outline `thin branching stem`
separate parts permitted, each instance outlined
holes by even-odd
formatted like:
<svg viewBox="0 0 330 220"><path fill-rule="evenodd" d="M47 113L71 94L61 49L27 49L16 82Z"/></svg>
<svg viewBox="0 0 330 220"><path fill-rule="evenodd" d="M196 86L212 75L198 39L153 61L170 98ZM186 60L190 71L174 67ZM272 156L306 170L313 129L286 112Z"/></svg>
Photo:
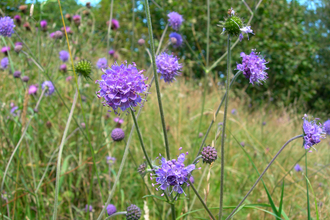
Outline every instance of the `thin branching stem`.
<svg viewBox="0 0 330 220"><path fill-rule="evenodd" d="M261 174L254 184L248 192L236 207L226 219L227 220L231 218L240 207L246 199L256 186L266 172L279 155L284 149L288 144L294 140L295 140L304 136L303 134L296 136L287 141L282 147L276 154L272 159L265 169Z"/></svg>
<svg viewBox="0 0 330 220"><path fill-rule="evenodd" d="M219 214L218 219L221 220L223 213L223 209L224 179L224 154L225 146L224 148L225 143L225 139L227 115L228 106L229 92L229 82L231 71L231 50L230 46L231 42L230 36L228 33L227 44L227 71L226 84L225 105L224 110L223 125L223 129L221 143L221 159L220 188L220 197Z"/></svg>
<svg viewBox="0 0 330 220"><path fill-rule="evenodd" d="M166 152L167 159L170 160L170 155L169 146L166 128L164 113L162 104L160 90L158 77L156 65L155 60L155 49L154 45L153 36L152 26L150 14L149 4L148 0L145 0L145 8L147 20L149 36L150 45L151 49L152 61L153 71L155 80L155 84L157 95L157 97L159 108L161 119L163 130L165 144Z"/></svg>
<svg viewBox="0 0 330 220"><path fill-rule="evenodd" d="M110 17L108 29L107 34L107 50L108 52L110 48L109 47L109 43L111 31L112 22L113 10L113 0L111 0L110 10L110 14L109 17Z"/></svg>

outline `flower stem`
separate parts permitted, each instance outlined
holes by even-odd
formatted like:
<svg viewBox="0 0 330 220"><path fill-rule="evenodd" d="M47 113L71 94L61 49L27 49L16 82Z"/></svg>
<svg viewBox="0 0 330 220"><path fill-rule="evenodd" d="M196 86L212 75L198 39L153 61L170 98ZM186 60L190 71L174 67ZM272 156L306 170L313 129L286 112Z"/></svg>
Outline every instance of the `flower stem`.
<svg viewBox="0 0 330 220"><path fill-rule="evenodd" d="M113 10L113 0L111 0L110 11L110 13L109 18L110 16L109 24L107 32L107 54L110 48L109 47L109 43L111 31L112 22ZM109 54L108 55L109 57Z"/></svg>
<svg viewBox="0 0 330 220"><path fill-rule="evenodd" d="M213 125L218 114L226 97L227 92L226 92L223 97L215 113L215 116L212 120L206 133L203 139L198 152L196 156L197 157L200 153L202 148L205 143L206 139L207 138L212 126ZM234 77L231 81L229 87L230 89L232 85L236 80L237 78L241 73L241 71L238 71L234 76Z"/></svg>
<svg viewBox="0 0 330 220"><path fill-rule="evenodd" d="M137 121L136 117L135 116L134 110L131 107L130 111L131 109L131 114L133 119L136 130L138 134L139 139L141 146L142 149L145 157L148 163L148 164L151 168L152 169L153 167L149 158L146 151L142 137Z"/></svg>
<svg viewBox="0 0 330 220"><path fill-rule="evenodd" d="M222 218L223 212L223 204L224 184L224 153L225 135L226 127L227 111L228 107L229 91L229 79L231 71L231 50L230 45L231 41L230 39L230 35L228 35L227 44L227 68L226 87L226 92L225 97L226 97L225 101L224 114L223 125L223 129L221 143L221 164L220 183L220 198L219 215L218 219L220 220Z"/></svg>
<svg viewBox="0 0 330 220"><path fill-rule="evenodd" d="M214 220L215 220L215 218L211 212L208 208L204 201L201 197L197 191L194 186L189 179L188 177L188 181L191 187L195 193L205 209L208 213L210 217Z"/></svg>
<svg viewBox="0 0 330 220"><path fill-rule="evenodd" d="M149 38L151 49L152 60L153 70L155 81L155 85L157 93L157 97L159 108L161 119L163 129L166 152L166 155L168 160L170 159L170 155L168 139L167 134L165 121L163 109L162 104L160 91L158 78L156 65L155 60L155 51L153 37L152 25L151 21L149 5L148 0L145 0L145 8L147 20L149 36Z"/></svg>
<svg viewBox="0 0 330 220"><path fill-rule="evenodd" d="M227 220L231 218L239 208L245 200L253 190L261 179L266 172L279 155L288 144L292 141L296 139L300 138L304 136L303 134L296 136L287 141L277 153L267 166L263 172L261 174L252 187L249 191L240 202L236 207L226 219Z"/></svg>
<svg viewBox="0 0 330 220"><path fill-rule="evenodd" d="M115 216L120 215L126 215L127 213L127 211L123 211L121 212L117 212L107 217L105 220L107 220Z"/></svg>

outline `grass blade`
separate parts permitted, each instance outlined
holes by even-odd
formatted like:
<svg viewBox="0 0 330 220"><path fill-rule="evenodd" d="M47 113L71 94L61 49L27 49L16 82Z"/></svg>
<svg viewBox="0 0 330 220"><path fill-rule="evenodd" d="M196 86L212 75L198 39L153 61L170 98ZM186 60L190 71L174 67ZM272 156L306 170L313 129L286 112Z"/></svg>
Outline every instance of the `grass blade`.
<svg viewBox="0 0 330 220"><path fill-rule="evenodd" d="M307 176L305 176L306 181L311 189L312 193L314 197L315 206L316 214L316 219L319 220L318 206L317 203L316 197L311 184Z"/></svg>

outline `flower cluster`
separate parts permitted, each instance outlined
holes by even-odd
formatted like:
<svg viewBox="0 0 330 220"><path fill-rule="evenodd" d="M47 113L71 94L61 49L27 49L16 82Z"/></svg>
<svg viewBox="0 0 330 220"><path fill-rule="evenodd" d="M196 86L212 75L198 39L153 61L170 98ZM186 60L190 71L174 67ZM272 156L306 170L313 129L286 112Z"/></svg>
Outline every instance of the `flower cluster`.
<svg viewBox="0 0 330 220"><path fill-rule="evenodd" d="M70 53L64 50L63 50L59 52L59 57L62 62L64 62L68 61L70 55L68 54Z"/></svg>
<svg viewBox="0 0 330 220"><path fill-rule="evenodd" d="M181 25L184 20L182 16L181 14L180 16L180 14L176 12L172 12L167 15L169 19L168 18L169 25L170 27L171 25L174 30L179 30L179 29Z"/></svg>
<svg viewBox="0 0 330 220"><path fill-rule="evenodd" d="M4 57L1 61L1 68L4 69L8 68L9 62L9 61L8 57Z"/></svg>
<svg viewBox="0 0 330 220"><path fill-rule="evenodd" d="M108 106L112 108L117 115L117 110L119 107L122 111L126 111L128 108L137 106L142 100L141 94L146 92L148 85L144 82L147 80L142 73L144 71L139 71L136 67L135 63L129 65L128 66L126 62L120 65L116 63L109 68L110 69L103 70L102 80L95 81L99 83L100 89L97 93L99 98L103 97L106 100L103 102L104 106Z"/></svg>
<svg viewBox="0 0 330 220"><path fill-rule="evenodd" d="M175 32L173 32L169 35L170 39L170 40L174 48L176 48L181 46L183 42L182 36L179 34Z"/></svg>
<svg viewBox="0 0 330 220"><path fill-rule="evenodd" d="M11 37L11 36L14 32L14 27L15 27L13 19L11 19L11 18L7 16L5 17L0 18L0 36L7 37Z"/></svg>
<svg viewBox="0 0 330 220"><path fill-rule="evenodd" d="M306 114L305 114L303 118L304 122L303 124L304 138L304 145L305 149L309 149L320 142L321 140L325 138L324 135L325 133L321 123L317 124L316 121L318 119L316 119L312 121L308 121L308 118Z"/></svg>
<svg viewBox="0 0 330 220"><path fill-rule="evenodd" d="M53 94L55 90L53 83L50 81L44 81L46 82L42 83L42 90L45 90L46 88L45 95L48 96L49 96Z"/></svg>
<svg viewBox="0 0 330 220"><path fill-rule="evenodd" d="M186 184L191 173L195 168L195 164L191 164L185 167L184 163L185 159L185 155L186 154L182 153L178 156L177 160L173 159L168 161L163 157L162 156L161 162L161 166L156 168L155 170L156 176L156 184L152 184L153 186L157 185L161 185L156 189L157 191L159 187L161 190L165 190L169 187L172 186L174 191L180 194L184 193L182 186L185 182ZM153 174L150 174L152 179Z"/></svg>
<svg viewBox="0 0 330 220"><path fill-rule="evenodd" d="M178 62L179 60L176 56L170 55L165 52L163 52L163 53L157 56L156 59L157 72L161 74L161 78L159 79L164 79L164 81L169 83L174 81L175 80L175 76L180 75L181 67L182 69L182 64L181 64Z"/></svg>
<svg viewBox="0 0 330 220"><path fill-rule="evenodd" d="M242 57L242 64L237 64L237 70L238 70L242 71L244 76L248 79L251 84L260 84L267 79L267 73L264 71L268 69L266 66L267 62L260 55L255 52L253 49L249 56L244 53L245 52L241 52L240 56Z"/></svg>
<svg viewBox="0 0 330 220"><path fill-rule="evenodd" d="M106 69L108 65L107 64L107 59L105 58L100 58L97 62L96 66L97 66L98 69Z"/></svg>

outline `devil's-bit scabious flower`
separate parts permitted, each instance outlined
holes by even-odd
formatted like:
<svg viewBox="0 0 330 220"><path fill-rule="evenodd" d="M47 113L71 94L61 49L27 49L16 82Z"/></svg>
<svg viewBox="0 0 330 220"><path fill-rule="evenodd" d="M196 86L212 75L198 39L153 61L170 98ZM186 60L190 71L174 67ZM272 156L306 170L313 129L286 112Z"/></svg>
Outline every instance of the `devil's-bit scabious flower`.
<svg viewBox="0 0 330 220"><path fill-rule="evenodd" d="M127 210L126 219L129 220L136 220L140 219L141 215L141 211L139 207L133 204L132 204L128 207L127 208L126 212Z"/></svg>
<svg viewBox="0 0 330 220"><path fill-rule="evenodd" d="M100 58L97 62L96 66L97 66L98 69L106 69L108 65L107 64L107 59L105 58Z"/></svg>
<svg viewBox="0 0 330 220"><path fill-rule="evenodd" d="M173 32L169 35L170 39L170 40L174 48L177 48L181 46L183 42L183 40L181 35L175 32Z"/></svg>
<svg viewBox="0 0 330 220"><path fill-rule="evenodd" d="M37 85L30 85L28 91L29 94L31 95L36 94L38 89Z"/></svg>
<svg viewBox="0 0 330 220"><path fill-rule="evenodd" d="M56 39L61 39L63 37L63 33L60 31L55 31L54 33L50 34L50 37Z"/></svg>
<svg viewBox="0 0 330 220"><path fill-rule="evenodd" d="M7 37L11 37L11 36L14 32L14 27L15 27L13 19L9 18L11 17L6 16L1 18L0 19L0 36Z"/></svg>
<svg viewBox="0 0 330 220"><path fill-rule="evenodd" d="M312 121L308 121L308 116L305 114L303 118L304 122L303 123L304 141L304 145L305 149L309 149L320 142L321 140L325 138L325 133L321 123L317 124L317 119L316 119Z"/></svg>
<svg viewBox="0 0 330 220"><path fill-rule="evenodd" d="M208 163L210 164L214 162L217 158L217 151L214 147L210 146L206 146L208 147L203 147L203 149L201 153L202 155L203 163Z"/></svg>
<svg viewBox="0 0 330 220"><path fill-rule="evenodd" d="M75 67L77 73L81 75L86 78L90 78L90 76L92 72L92 65L90 61L86 60L82 60L78 62Z"/></svg>
<svg viewBox="0 0 330 220"><path fill-rule="evenodd" d="M125 138L125 134L123 130L120 128L116 128L111 132L111 136L114 141L120 141L124 139Z"/></svg>
<svg viewBox="0 0 330 220"><path fill-rule="evenodd" d="M266 64L267 64L266 60L262 58L259 54L254 51L253 49L249 56L244 53L245 52L241 52L240 56L242 57L242 64L237 64L237 70L238 70L242 71L244 76L248 79L251 84L260 84L268 78L266 73L265 70L267 70Z"/></svg>
<svg viewBox="0 0 330 220"><path fill-rule="evenodd" d="M42 20L40 23L40 25L43 31L46 31L47 29L47 21L46 20Z"/></svg>
<svg viewBox="0 0 330 220"><path fill-rule="evenodd" d="M110 49L108 53L110 54L108 55L114 55L115 54L115 50L111 49L111 51Z"/></svg>
<svg viewBox="0 0 330 220"><path fill-rule="evenodd" d="M297 163L294 167L295 171L297 172L301 172L302 170L301 166L298 164Z"/></svg>
<svg viewBox="0 0 330 220"><path fill-rule="evenodd" d="M61 61L62 59L62 62L64 62L68 61L70 55L68 54L70 53L64 50L63 50L59 52L59 57Z"/></svg>
<svg viewBox="0 0 330 220"><path fill-rule="evenodd" d="M107 209L108 216L109 215L111 215L117 212L117 211L116 207L112 204L109 204L106 209Z"/></svg>
<svg viewBox="0 0 330 220"><path fill-rule="evenodd" d="M175 76L180 75L181 67L182 69L182 64L179 63L179 59L176 56L167 54L168 53L164 52L163 53L157 56L156 59L157 72L161 74L161 75L160 79L164 79L164 81L169 83L174 81L175 80Z"/></svg>
<svg viewBox="0 0 330 220"><path fill-rule="evenodd" d="M235 11L232 8L228 10L228 18L225 19L225 21L221 21L219 26L223 28L223 30L222 35L223 33L227 33L230 35L235 36L239 36L240 42L243 38L243 33L247 34L247 35L249 39L249 33L254 35L253 31L250 26L245 26L241 18L236 15Z"/></svg>
<svg viewBox="0 0 330 220"><path fill-rule="evenodd" d="M9 65L9 61L8 57L4 57L1 61L1 68L3 69L7 69L8 65Z"/></svg>
<svg viewBox="0 0 330 220"><path fill-rule="evenodd" d="M173 159L168 161L163 157L162 157L160 166L154 168L156 175L156 184L152 184L153 186L160 185L156 190L160 189L162 190L166 190L167 188L172 186L173 188L170 192L174 191L180 194L184 193L182 186L187 182L189 174L195 169L195 164L191 164L185 167L184 163L186 154L182 153L178 156L177 160ZM154 174L150 174L152 180Z"/></svg>
<svg viewBox="0 0 330 220"><path fill-rule="evenodd" d="M330 135L330 120L327 120L324 124L324 130L327 135Z"/></svg>
<svg viewBox="0 0 330 220"><path fill-rule="evenodd" d="M29 81L29 77L28 76L24 76L21 78L23 82L27 83Z"/></svg>
<svg viewBox="0 0 330 220"><path fill-rule="evenodd" d="M55 90L53 83L50 81L46 81L42 83L42 90L46 90L45 93L46 96L49 96L53 94Z"/></svg>
<svg viewBox="0 0 330 220"><path fill-rule="evenodd" d="M181 25L184 20L182 16L182 15L178 14L180 13L175 12L171 12L166 16L168 16L169 20L168 18L169 25L170 27L171 25L174 30L179 30L179 29Z"/></svg>
<svg viewBox="0 0 330 220"><path fill-rule="evenodd" d="M20 78L21 74L21 71L16 71L13 73L13 77L16 78Z"/></svg>
<svg viewBox="0 0 330 220"><path fill-rule="evenodd" d="M112 108L117 115L117 110L119 107L122 111L126 111L128 108L137 106L142 100L141 95L146 92L148 85L144 82L147 80L142 73L144 71L139 71L136 67L135 63L128 65L125 63L119 65L116 63L110 68L103 70L102 80L97 80L96 83L99 83L100 89L97 93L99 98L103 97L105 99L103 103L104 106L107 106Z"/></svg>
<svg viewBox="0 0 330 220"><path fill-rule="evenodd" d="M93 210L93 209L92 205L87 206L89 205L87 203L85 207L85 212L92 212Z"/></svg>
<svg viewBox="0 0 330 220"><path fill-rule="evenodd" d="M14 19L18 25L19 27L21 24L21 16L20 15L16 15L15 14Z"/></svg>

